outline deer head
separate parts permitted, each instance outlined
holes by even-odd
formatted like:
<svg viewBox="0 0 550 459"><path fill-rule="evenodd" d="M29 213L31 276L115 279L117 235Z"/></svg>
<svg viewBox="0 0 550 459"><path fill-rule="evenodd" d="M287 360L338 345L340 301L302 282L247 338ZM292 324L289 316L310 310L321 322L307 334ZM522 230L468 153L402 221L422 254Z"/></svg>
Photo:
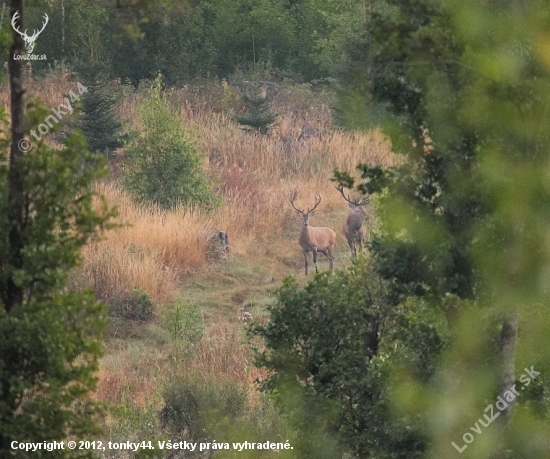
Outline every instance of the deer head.
<svg viewBox="0 0 550 459"><path fill-rule="evenodd" d="M353 209L356 208L364 206L370 203L370 201L369 197L364 197L360 199L352 200L349 195L349 193L347 197L344 193L343 188L342 186L338 187L334 186L340 193L345 200L349 203L349 207Z"/></svg>
<svg viewBox="0 0 550 459"><path fill-rule="evenodd" d="M301 215L302 219L303 219L304 227L307 227L309 223L309 218L315 216L315 210L321 201L321 197L318 193L315 198L315 203L312 209L308 208L307 212L304 211L295 207L294 203L298 195L298 191L296 189L291 191L289 197L289 201L297 213Z"/></svg>
<svg viewBox="0 0 550 459"><path fill-rule="evenodd" d="M18 10L13 16L11 23L12 26L15 31L20 34L23 39L25 43L25 48L27 53L30 54L32 53L36 40L40 34L45 28L49 20L49 17L45 12L44 17L45 20L41 29L39 30L34 30L33 34L30 36L27 35L27 31L25 28L25 32L21 32L15 23L21 17Z"/></svg>

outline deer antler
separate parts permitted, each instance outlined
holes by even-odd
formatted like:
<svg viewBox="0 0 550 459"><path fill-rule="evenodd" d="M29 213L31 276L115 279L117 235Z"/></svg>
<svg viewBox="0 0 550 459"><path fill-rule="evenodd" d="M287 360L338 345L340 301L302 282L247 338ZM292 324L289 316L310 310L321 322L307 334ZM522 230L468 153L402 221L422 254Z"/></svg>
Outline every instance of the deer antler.
<svg viewBox="0 0 550 459"><path fill-rule="evenodd" d="M320 194L316 194L314 207L311 209L308 208L308 214L314 211L318 205L321 201L321 196Z"/></svg>
<svg viewBox="0 0 550 459"><path fill-rule="evenodd" d="M310 209L308 208L307 212L302 211L304 210L299 209L294 205L294 201L295 201L298 195L298 191L297 189L293 189L290 193L288 199L294 209L298 212L304 215L312 213L316 208L321 201L321 197L318 193L315 198L315 202L314 207Z"/></svg>
<svg viewBox="0 0 550 459"><path fill-rule="evenodd" d="M302 214L304 214L305 213L301 210L295 207L294 202L296 199L298 195L298 191L297 189L293 189L290 193L288 199L294 209L298 212Z"/></svg>
<svg viewBox="0 0 550 459"><path fill-rule="evenodd" d="M343 188L341 185L340 187L334 186L340 193L345 200L349 203L355 206L360 206L368 204L370 200L368 196L363 198L360 200L352 200L349 195L349 193L347 197L344 193Z"/></svg>

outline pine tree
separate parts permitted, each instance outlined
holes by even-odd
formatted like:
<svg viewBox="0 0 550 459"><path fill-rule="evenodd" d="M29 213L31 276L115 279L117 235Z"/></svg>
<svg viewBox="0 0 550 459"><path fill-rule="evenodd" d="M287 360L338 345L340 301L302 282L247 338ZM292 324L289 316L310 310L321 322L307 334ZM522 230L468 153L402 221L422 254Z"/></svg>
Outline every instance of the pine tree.
<svg viewBox="0 0 550 459"><path fill-rule="evenodd" d="M81 63L77 68L80 82L87 88L87 92L82 98L81 115L76 127L81 129L88 141L90 150L104 152L108 157L120 144L122 125L115 111L120 98L112 84L105 66L96 60L88 63Z"/></svg>
<svg viewBox="0 0 550 459"><path fill-rule="evenodd" d="M245 90L242 97L246 110L243 115L235 115L235 117L242 126L245 131L255 130L265 135L274 124L278 114L271 112L271 106L273 97L269 92L269 88L263 83L252 83L252 89Z"/></svg>

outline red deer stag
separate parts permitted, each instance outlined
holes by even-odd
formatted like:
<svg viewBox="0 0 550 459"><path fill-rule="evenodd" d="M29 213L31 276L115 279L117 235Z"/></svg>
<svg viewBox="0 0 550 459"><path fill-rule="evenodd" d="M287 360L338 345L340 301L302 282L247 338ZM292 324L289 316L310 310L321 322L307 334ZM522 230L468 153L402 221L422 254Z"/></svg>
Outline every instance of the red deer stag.
<svg viewBox="0 0 550 459"><path fill-rule="evenodd" d="M346 198L342 187L335 187L349 204L351 210L344 223L342 229L352 253L352 257L356 259L358 247L363 247L366 230L363 224L367 217L366 211L364 206L370 202L369 198L365 197L359 200L354 200L350 199L349 194Z"/></svg>
<svg viewBox="0 0 550 459"><path fill-rule="evenodd" d="M333 269L334 256L333 256L336 239L336 234L332 229L325 227L315 227L309 226L309 219L315 215L315 209L321 201L321 196L318 194L316 195L314 207L305 212L295 207L294 203L298 194L297 190L294 190L290 193L289 200L292 206L301 217L303 222L298 239L299 244L303 250L305 265L305 274L308 275L308 253L312 251L313 257L313 263L318 274L317 261L317 252L323 253L329 260L331 272Z"/></svg>

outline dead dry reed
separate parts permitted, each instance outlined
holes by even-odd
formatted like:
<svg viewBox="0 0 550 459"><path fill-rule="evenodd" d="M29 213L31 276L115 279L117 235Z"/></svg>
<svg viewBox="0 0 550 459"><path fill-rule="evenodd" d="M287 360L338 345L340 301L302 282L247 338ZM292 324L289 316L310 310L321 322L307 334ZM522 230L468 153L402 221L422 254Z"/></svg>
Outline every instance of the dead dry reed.
<svg viewBox="0 0 550 459"><path fill-rule="evenodd" d="M175 115L180 117L183 127L195 133L205 156L204 169L223 201L219 208L209 214L198 208L177 207L172 210L161 210L155 206L134 203L116 178L96 184L97 191L105 196L108 203L117 207L122 226L105 234L85 247L82 253L84 263L70 276L74 287L94 287L97 297L106 301L136 289L148 293L155 304L168 308L181 293L183 283L193 276L216 268L208 257L208 236L215 230L225 230L230 236L231 256L237 257L242 265L256 267L269 262L278 268L281 277L301 271L301 256L297 244L293 211L285 197L292 188L301 190L296 205L306 207L312 204L314 195L319 192L323 198L317 220L322 227L327 219L337 222L348 210L330 181L334 168L353 173L357 164L364 163L386 167L396 163L388 141L377 129L366 133L346 133L333 125L328 100L305 85L283 87L275 96L272 108L279 114L278 125L266 136L244 132L220 102L222 95L221 83L210 83L210 93L205 94L190 86L170 93ZM158 408L161 401L159 384L174 368L170 344L152 351L135 343L113 349L112 344L101 364L96 399L117 404L129 399L139 407L152 403ZM251 381L262 375L252 367L250 350L243 343L242 325L221 314L213 314L204 337L184 364L203 378L227 377L241 384L251 385ZM60 71L29 83L29 98L39 94L46 106L56 106L72 85L68 72ZM138 129L137 110L144 91L123 87L124 97L117 110L128 126ZM0 90L0 100L8 107L6 86Z"/></svg>
<svg viewBox="0 0 550 459"><path fill-rule="evenodd" d="M395 161L388 142L378 130L365 133L347 133L333 127L327 104L308 105L304 88L299 87L299 110L292 106L288 88L274 104L281 111L278 126L267 135L243 132L230 114L216 111L202 100L199 107L189 105L184 89L171 93L175 116L179 116L184 128L196 133L205 156L204 171L211 177L219 194L223 196L223 206L208 215L198 209L180 207L166 212L151 205L134 204L121 186L114 181L98 185L98 191L105 195L109 203L116 205L126 226L108 233L104 239L87 247L83 254L85 262L80 271L80 281L94 287L100 297L105 299L125 289L137 288L146 292L157 302L167 303L176 296L178 280L208 266L207 251L207 236L212 230L220 229L230 234L232 254L258 256L260 246L276 247L287 244L285 230L294 218L284 196L293 188L299 188L305 203L318 192L323 195L323 211L329 212L342 208L341 199L330 183L334 168L352 173L358 163L365 163L389 166ZM119 108L121 115L135 128L137 108L144 91L130 91ZM314 111L317 117L308 125L307 116ZM301 135L309 129L314 135Z"/></svg>

